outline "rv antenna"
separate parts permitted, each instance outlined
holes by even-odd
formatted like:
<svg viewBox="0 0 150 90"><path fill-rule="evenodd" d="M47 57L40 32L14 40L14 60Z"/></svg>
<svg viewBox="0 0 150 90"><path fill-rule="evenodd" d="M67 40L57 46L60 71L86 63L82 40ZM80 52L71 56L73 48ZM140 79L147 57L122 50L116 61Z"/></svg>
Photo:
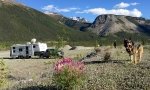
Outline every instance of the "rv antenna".
<svg viewBox="0 0 150 90"><path fill-rule="evenodd" d="M36 39L34 37L32 40L31 38L31 43L35 43L36 41Z"/></svg>

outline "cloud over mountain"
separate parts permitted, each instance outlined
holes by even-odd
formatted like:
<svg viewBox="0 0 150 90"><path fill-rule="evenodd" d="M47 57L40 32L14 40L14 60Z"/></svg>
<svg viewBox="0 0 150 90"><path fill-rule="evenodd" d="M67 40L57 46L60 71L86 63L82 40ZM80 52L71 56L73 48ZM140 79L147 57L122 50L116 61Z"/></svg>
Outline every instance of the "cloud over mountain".
<svg viewBox="0 0 150 90"><path fill-rule="evenodd" d="M122 2L118 4L116 4L112 9L100 8L102 7L88 9L80 11L76 11L76 13L90 13L96 15L108 14L123 15L137 17L141 17L142 16L142 12L139 10L135 8L133 9L128 10L130 9L125 9L130 6L134 6L140 3L135 2L133 3L126 3Z"/></svg>
<svg viewBox="0 0 150 90"><path fill-rule="evenodd" d="M125 9L110 9L110 10L103 8L95 8L86 10L83 11L79 11L75 13L91 13L96 15L107 14L111 14L120 15L124 15L129 16L138 17L142 16L141 10L140 12L138 9L129 10Z"/></svg>
<svg viewBox="0 0 150 90"><path fill-rule="evenodd" d="M61 8L54 5L49 4L49 5L43 7L42 10L45 11L43 12L47 14L51 12L54 12L63 13L61 12L66 13L70 13L85 14L92 14L97 15L108 14L123 15L136 17L140 17L142 16L142 12L138 9L134 7L135 8L131 8L129 9L126 7L135 6L139 4L140 3L135 2L131 3L120 2L122 3L119 3L113 6L112 9L108 9L100 7L94 8L87 8L83 9L82 7L82 9L75 7L69 7L65 8L67 7Z"/></svg>
<svg viewBox="0 0 150 90"><path fill-rule="evenodd" d="M43 12L69 12L80 9L78 8L71 7L69 8L60 8L53 5L46 5L48 6L44 6L42 9L45 11Z"/></svg>

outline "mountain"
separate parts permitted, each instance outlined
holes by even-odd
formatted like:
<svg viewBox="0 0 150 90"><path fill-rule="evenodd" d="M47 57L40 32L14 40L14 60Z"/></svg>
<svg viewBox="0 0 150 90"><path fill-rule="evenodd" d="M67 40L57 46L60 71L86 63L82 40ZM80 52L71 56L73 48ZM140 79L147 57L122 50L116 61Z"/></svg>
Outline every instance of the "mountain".
<svg viewBox="0 0 150 90"><path fill-rule="evenodd" d="M96 18L93 23L86 22L82 22L78 20L73 20L73 18L68 18L61 15L55 13L48 16L55 18L59 23L60 23L76 30L78 30L86 32L92 32L100 37L96 39L98 40L98 41L102 43L102 42L106 44L113 44L111 43L115 40L117 40L118 43L122 44L123 39L126 38L132 38L134 40L139 42L140 41L150 43L150 20L144 19L146 18L139 17L135 17L120 15L116 15L110 14L100 15L97 17Z"/></svg>
<svg viewBox="0 0 150 90"><path fill-rule="evenodd" d="M59 36L60 37L68 38L71 40L90 40L94 37L89 33L85 33L78 30L75 30L67 26L60 23L55 19L41 12L26 6L16 3L9 2L4 0L0 0L0 42L12 42L27 41L32 40L30 39L35 38L38 40L42 41L57 40ZM76 37L77 36L79 37Z"/></svg>
<svg viewBox="0 0 150 90"><path fill-rule="evenodd" d="M125 33L134 34L138 34L143 33L147 35L149 35L150 33L150 20L146 20L145 18L139 17L133 17L129 16L119 15L108 14L100 15L97 17L96 18L93 23L88 22L87 23L85 19L80 17L76 17L68 18L64 16L59 14L53 13L54 14L49 14L49 16L54 18L60 23L72 28L76 30L85 31L90 31L100 36L106 36L111 35L122 32Z"/></svg>
<svg viewBox="0 0 150 90"><path fill-rule="evenodd" d="M84 23L88 22L85 18L79 17L71 17L71 19L79 22L86 22Z"/></svg>
<svg viewBox="0 0 150 90"><path fill-rule="evenodd" d="M75 30L85 31L84 30L84 28L91 26L91 22L90 24L85 18L77 17L73 17L69 18L64 16L57 13L48 13L47 15L53 18L58 21L58 22L67 26L74 29Z"/></svg>
<svg viewBox="0 0 150 90"><path fill-rule="evenodd" d="M119 32L124 32L132 34L138 34L143 33L149 35L150 33L150 20L146 20L146 19L139 17L135 17L127 16L119 15L108 14L104 15L99 15L91 25L90 27L86 27L86 29L87 29L97 34L97 35L104 36L111 35L115 34Z"/></svg>

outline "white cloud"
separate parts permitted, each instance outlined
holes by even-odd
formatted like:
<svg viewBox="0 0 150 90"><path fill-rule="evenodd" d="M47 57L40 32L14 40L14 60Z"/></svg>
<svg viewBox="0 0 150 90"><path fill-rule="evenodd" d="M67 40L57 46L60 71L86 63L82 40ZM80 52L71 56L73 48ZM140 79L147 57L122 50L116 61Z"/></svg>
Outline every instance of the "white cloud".
<svg viewBox="0 0 150 90"><path fill-rule="evenodd" d="M60 12L70 12L70 9L61 9L55 8L55 10L53 11Z"/></svg>
<svg viewBox="0 0 150 90"><path fill-rule="evenodd" d="M71 10L77 10L81 8L77 8L73 7L75 8L68 8Z"/></svg>
<svg viewBox="0 0 150 90"><path fill-rule="evenodd" d="M136 2L130 4L134 6L140 4Z"/></svg>
<svg viewBox="0 0 150 90"><path fill-rule="evenodd" d="M115 5L114 7L117 8L125 8L130 6L130 4L122 2L120 3Z"/></svg>
<svg viewBox="0 0 150 90"><path fill-rule="evenodd" d="M42 9L47 12L49 11L50 12L68 12L80 9L78 8L73 8L75 7L67 8L59 8L53 5L46 5L48 6L44 6Z"/></svg>
<svg viewBox="0 0 150 90"><path fill-rule="evenodd" d="M41 9L46 10L51 10L55 8L54 5L48 5L46 6L45 6Z"/></svg>
<svg viewBox="0 0 150 90"><path fill-rule="evenodd" d="M130 6L134 6L140 4L136 2L132 3L128 3L122 2L120 3L115 5L114 7L116 8L120 8L121 9L126 8Z"/></svg>
<svg viewBox="0 0 150 90"><path fill-rule="evenodd" d="M141 10L140 12L138 9L129 10L125 9L114 9L108 10L104 8L95 8L86 10L82 11L75 12L77 13L91 13L96 15L107 14L111 14L120 15L124 15L129 16L138 17L142 16Z"/></svg>

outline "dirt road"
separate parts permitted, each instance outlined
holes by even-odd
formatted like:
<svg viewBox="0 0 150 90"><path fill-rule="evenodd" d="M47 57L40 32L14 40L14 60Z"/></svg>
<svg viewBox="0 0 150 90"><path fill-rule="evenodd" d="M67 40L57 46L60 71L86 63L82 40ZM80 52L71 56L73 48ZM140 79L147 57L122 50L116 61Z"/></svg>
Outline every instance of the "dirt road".
<svg viewBox="0 0 150 90"><path fill-rule="evenodd" d="M0 58L9 58L10 56L10 52L8 51L0 51Z"/></svg>

